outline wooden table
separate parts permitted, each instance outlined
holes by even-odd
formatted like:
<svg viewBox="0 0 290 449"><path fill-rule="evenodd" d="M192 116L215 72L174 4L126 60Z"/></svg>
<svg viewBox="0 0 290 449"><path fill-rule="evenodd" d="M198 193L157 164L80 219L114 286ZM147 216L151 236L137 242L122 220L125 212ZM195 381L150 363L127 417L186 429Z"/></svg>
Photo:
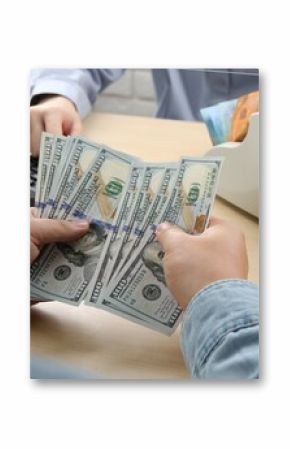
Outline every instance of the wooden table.
<svg viewBox="0 0 290 449"><path fill-rule="evenodd" d="M184 363L179 346L179 328L170 338L103 311L83 306L76 308L62 303L52 302L33 306L31 313L31 349L33 353L66 362L78 368L90 370L112 378L155 379L185 379L190 377ZM205 125L200 123L106 114L92 113L84 122L84 135L97 142L106 144L116 149L139 156L145 160L158 161L178 160L181 155L202 155L212 146ZM249 278L258 282L258 223L256 219L218 198L214 207L214 215L228 219L238 224L246 236L249 258Z"/></svg>

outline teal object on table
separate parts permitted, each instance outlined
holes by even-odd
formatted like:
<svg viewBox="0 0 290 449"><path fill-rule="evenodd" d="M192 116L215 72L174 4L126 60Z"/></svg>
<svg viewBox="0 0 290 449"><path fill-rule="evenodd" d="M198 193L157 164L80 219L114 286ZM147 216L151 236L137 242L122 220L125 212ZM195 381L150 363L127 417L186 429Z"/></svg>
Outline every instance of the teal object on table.
<svg viewBox="0 0 290 449"><path fill-rule="evenodd" d="M238 101L238 99L234 99L228 101L222 102L210 107L204 108L200 110L203 119L206 124L212 140L214 145L217 145L228 141L228 137L230 133L232 122L232 117Z"/></svg>

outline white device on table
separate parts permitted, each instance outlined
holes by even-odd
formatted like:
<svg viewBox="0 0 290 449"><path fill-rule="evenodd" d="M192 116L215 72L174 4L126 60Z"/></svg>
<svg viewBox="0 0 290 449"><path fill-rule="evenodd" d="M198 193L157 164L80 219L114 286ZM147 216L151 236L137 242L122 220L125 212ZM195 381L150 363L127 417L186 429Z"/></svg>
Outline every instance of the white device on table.
<svg viewBox="0 0 290 449"><path fill-rule="evenodd" d="M259 113L253 113L250 118L248 132L243 142L228 142L215 146L205 154L208 156L223 156L224 160L217 193L221 197L249 213L257 217L259 216Z"/></svg>

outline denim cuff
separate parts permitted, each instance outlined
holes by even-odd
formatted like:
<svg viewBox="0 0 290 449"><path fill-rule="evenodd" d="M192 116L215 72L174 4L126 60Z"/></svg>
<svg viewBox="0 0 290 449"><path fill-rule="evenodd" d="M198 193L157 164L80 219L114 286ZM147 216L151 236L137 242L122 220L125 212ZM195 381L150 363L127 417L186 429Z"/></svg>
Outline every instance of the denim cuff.
<svg viewBox="0 0 290 449"><path fill-rule="evenodd" d="M195 295L192 299L184 314L183 323L181 333L181 347L187 366L193 377L200 377L201 372L209 358L222 342L229 333L254 326L259 323L259 304L258 289L257 285L249 281L237 279L229 279L220 281L210 284Z"/></svg>

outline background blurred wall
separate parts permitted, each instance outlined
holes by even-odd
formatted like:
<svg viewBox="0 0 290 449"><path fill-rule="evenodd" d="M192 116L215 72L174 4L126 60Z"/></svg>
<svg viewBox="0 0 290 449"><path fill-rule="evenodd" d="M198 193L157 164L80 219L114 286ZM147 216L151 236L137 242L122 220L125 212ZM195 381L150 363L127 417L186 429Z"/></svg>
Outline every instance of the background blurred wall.
<svg viewBox="0 0 290 449"><path fill-rule="evenodd" d="M104 90L101 95L99 95L93 109L98 111L122 114L148 116L153 116L155 112L156 108L155 96L151 72L151 69L127 69L124 75L117 81Z"/></svg>

